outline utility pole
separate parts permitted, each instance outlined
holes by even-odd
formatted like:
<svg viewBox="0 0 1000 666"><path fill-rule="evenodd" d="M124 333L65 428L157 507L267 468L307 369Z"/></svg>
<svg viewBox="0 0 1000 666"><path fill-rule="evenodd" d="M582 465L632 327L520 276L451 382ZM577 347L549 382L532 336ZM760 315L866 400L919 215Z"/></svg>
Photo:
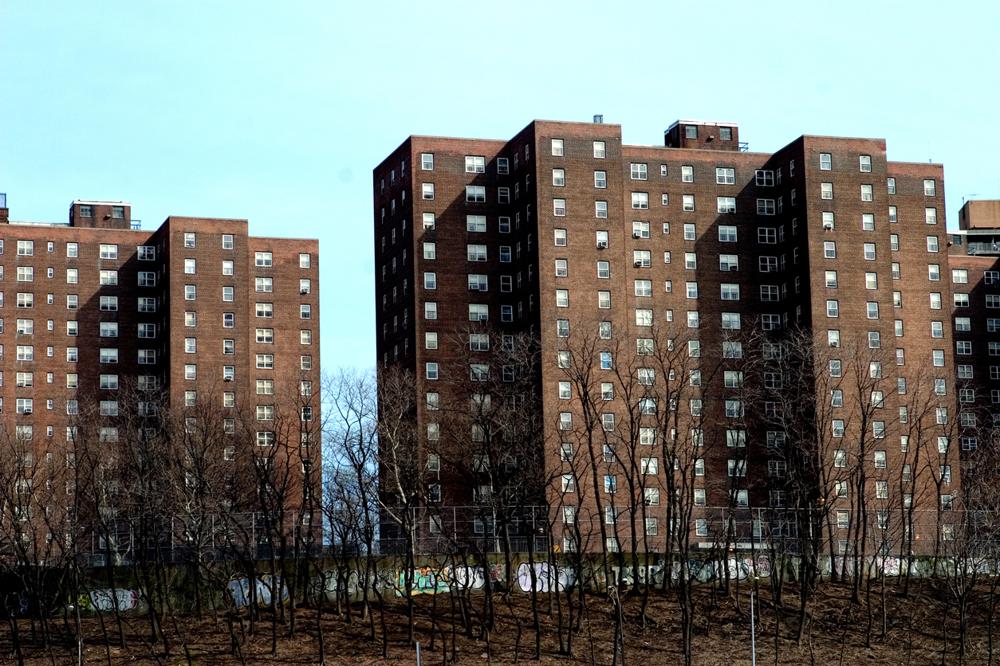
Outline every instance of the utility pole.
<svg viewBox="0 0 1000 666"><path fill-rule="evenodd" d="M757 580L756 576L751 576L750 601L750 610L751 632L751 662L752 666L756 666L755 630L754 603L754 597Z"/></svg>

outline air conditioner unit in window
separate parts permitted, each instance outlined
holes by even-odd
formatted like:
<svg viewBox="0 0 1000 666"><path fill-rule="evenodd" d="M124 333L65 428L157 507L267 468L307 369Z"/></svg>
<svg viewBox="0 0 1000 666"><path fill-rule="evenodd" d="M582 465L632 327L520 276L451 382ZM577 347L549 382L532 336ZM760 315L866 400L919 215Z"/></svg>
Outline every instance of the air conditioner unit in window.
<svg viewBox="0 0 1000 666"><path fill-rule="evenodd" d="M226 376L228 377L224 377L224 381L226 382L230 382L234 381L232 377Z"/></svg>
<svg viewBox="0 0 1000 666"><path fill-rule="evenodd" d="M833 223L829 222L824 222L823 225L823 229L826 231L831 231L835 228L834 227Z"/></svg>
<svg viewBox="0 0 1000 666"><path fill-rule="evenodd" d="M598 241L596 245L597 249L605 249L609 246L608 245L606 241Z"/></svg>
<svg viewBox="0 0 1000 666"><path fill-rule="evenodd" d="M31 415L33 410L30 408L25 408L22 413L22 414L27 415Z"/></svg>
<svg viewBox="0 0 1000 666"><path fill-rule="evenodd" d="M482 314L482 313L477 315L477 320L480 321L488 321L488 315L486 314Z"/></svg>
<svg viewBox="0 0 1000 666"><path fill-rule="evenodd" d="M731 271L738 271L739 269L738 265L734 265L729 265L728 270Z"/></svg>
<svg viewBox="0 0 1000 666"><path fill-rule="evenodd" d="M633 238L636 239L642 238L642 236L641 232L637 231L634 231L632 235Z"/></svg>
<svg viewBox="0 0 1000 666"><path fill-rule="evenodd" d="M309 294L309 290L307 289L300 289L300 295L304 295Z"/></svg>
<svg viewBox="0 0 1000 666"><path fill-rule="evenodd" d="M641 267L643 266L643 262L641 261L635 261L634 264L635 267Z"/></svg>

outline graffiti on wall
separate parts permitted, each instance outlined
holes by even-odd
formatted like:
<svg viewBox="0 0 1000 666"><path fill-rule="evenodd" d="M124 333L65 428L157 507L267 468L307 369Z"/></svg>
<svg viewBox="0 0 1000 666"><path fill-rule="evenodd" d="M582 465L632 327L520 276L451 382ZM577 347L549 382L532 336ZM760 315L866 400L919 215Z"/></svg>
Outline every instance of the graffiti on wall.
<svg viewBox="0 0 1000 666"><path fill-rule="evenodd" d="M768 557L764 555L759 555L755 558L751 556L731 557L724 561L691 559L686 562L690 578L705 583L724 578L728 575L730 580L745 580L751 577L766 578L771 576L771 563ZM672 569L672 579L679 580L682 574L680 563L675 562Z"/></svg>
<svg viewBox="0 0 1000 666"><path fill-rule="evenodd" d="M412 573L412 594L432 594L451 591L447 578L442 570L439 570L425 566L414 569ZM396 591L397 596L403 596L406 588L406 572L402 570L398 572Z"/></svg>
<svg viewBox="0 0 1000 666"><path fill-rule="evenodd" d="M446 568L446 573L451 583L459 589L468 590L479 590L485 588L486 574L481 566L468 566L460 565ZM492 587L500 587L504 580L504 573L503 566L499 564L491 564L488 570L489 579Z"/></svg>
<svg viewBox="0 0 1000 666"><path fill-rule="evenodd" d="M78 605L83 610L103 613L116 611L123 612L139 609L142 598L141 594L138 590L122 589L95 589L81 594L78 599Z"/></svg>
<svg viewBox="0 0 1000 666"><path fill-rule="evenodd" d="M611 568L614 578L618 581L618 585L631 586L635 584L645 584L658 585L663 583L664 563L661 561L655 564L642 565L638 569L638 576L636 576L631 566L612 566Z"/></svg>
<svg viewBox="0 0 1000 666"><path fill-rule="evenodd" d="M547 562L537 562L532 566L527 563L521 563L517 570L517 583L522 591L527 592L533 589L538 592L547 592L551 590L564 591L572 587L576 579L575 573L571 569L551 565Z"/></svg>
<svg viewBox="0 0 1000 666"><path fill-rule="evenodd" d="M269 575L263 575L255 579L255 594L257 607L265 607L272 604L272 594L275 589L279 589L277 603L283 603L288 600L289 593L280 576L274 579ZM227 593L237 608L243 608L251 605L251 587L249 579L245 577L238 578L234 577L227 585Z"/></svg>

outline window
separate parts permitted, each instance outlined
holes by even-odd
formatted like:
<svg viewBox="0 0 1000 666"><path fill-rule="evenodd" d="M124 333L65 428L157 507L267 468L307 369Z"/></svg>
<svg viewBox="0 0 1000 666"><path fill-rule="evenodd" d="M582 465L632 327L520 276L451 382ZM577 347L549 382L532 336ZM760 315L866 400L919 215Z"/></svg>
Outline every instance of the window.
<svg viewBox="0 0 1000 666"><path fill-rule="evenodd" d="M114 260L118 258L118 246L113 244L99 244L99 255L100 259Z"/></svg>
<svg viewBox="0 0 1000 666"><path fill-rule="evenodd" d="M923 179L923 191L925 196L930 196L932 197L936 195L936 183L934 179Z"/></svg>
<svg viewBox="0 0 1000 666"><path fill-rule="evenodd" d="M747 461L744 459L728 459L727 466L728 476L732 478L740 478L746 476L747 466Z"/></svg>
<svg viewBox="0 0 1000 666"><path fill-rule="evenodd" d="M192 232L185 232L183 235L183 248L196 248L196 234Z"/></svg>
<svg viewBox="0 0 1000 666"><path fill-rule="evenodd" d="M717 197L717 213L736 213L736 201L735 197L721 197Z"/></svg>
<svg viewBox="0 0 1000 666"><path fill-rule="evenodd" d="M488 304L468 304L468 321L488 321L489 315L489 308Z"/></svg>
<svg viewBox="0 0 1000 666"><path fill-rule="evenodd" d="M33 241L29 240L17 240L17 250L16 254L19 256L33 256L34 252L33 251L34 245Z"/></svg>
<svg viewBox="0 0 1000 666"><path fill-rule="evenodd" d="M739 259L738 255L732 254L719 254L719 270L725 272L735 272L739 270Z"/></svg>
<svg viewBox="0 0 1000 666"><path fill-rule="evenodd" d="M691 212L695 211L695 195L682 195L682 210L686 212Z"/></svg>
<svg viewBox="0 0 1000 666"><path fill-rule="evenodd" d="M772 216L776 214L776 207L774 199L758 198L756 201L757 215Z"/></svg>
<svg viewBox="0 0 1000 666"><path fill-rule="evenodd" d="M731 167L716 167L716 184L735 184L735 169Z"/></svg>
<svg viewBox="0 0 1000 666"><path fill-rule="evenodd" d="M467 244L467 260L471 262L483 262L487 261L487 246L483 244Z"/></svg>
<svg viewBox="0 0 1000 666"><path fill-rule="evenodd" d="M648 209L648 193L642 192L631 192L631 207L634 209Z"/></svg>
<svg viewBox="0 0 1000 666"><path fill-rule="evenodd" d="M936 208L925 208L925 223L929 225L933 225L937 223Z"/></svg>
<svg viewBox="0 0 1000 666"><path fill-rule="evenodd" d="M633 180L647 180L647 163L630 163L630 178Z"/></svg>
<svg viewBox="0 0 1000 666"><path fill-rule="evenodd" d="M593 141L593 157L597 159L604 159L606 156L606 143L603 141Z"/></svg>
<svg viewBox="0 0 1000 666"><path fill-rule="evenodd" d="M755 170L755 184L758 186L763 186L770 187L775 185L775 172L772 170Z"/></svg>
<svg viewBox="0 0 1000 666"><path fill-rule="evenodd" d="M694 182L694 175L693 166L689 165L682 165L681 168L681 181L687 183Z"/></svg>
<svg viewBox="0 0 1000 666"><path fill-rule="evenodd" d="M117 270L99 270L99 283L102 285L113 286L118 284L118 274Z"/></svg>
<svg viewBox="0 0 1000 666"><path fill-rule="evenodd" d="M551 139L551 156L564 156L564 139Z"/></svg>
<svg viewBox="0 0 1000 666"><path fill-rule="evenodd" d="M421 170L427 170L429 171L434 169L434 153L421 153Z"/></svg>
<svg viewBox="0 0 1000 666"><path fill-rule="evenodd" d="M485 157L481 156L465 156L465 173L485 173Z"/></svg>

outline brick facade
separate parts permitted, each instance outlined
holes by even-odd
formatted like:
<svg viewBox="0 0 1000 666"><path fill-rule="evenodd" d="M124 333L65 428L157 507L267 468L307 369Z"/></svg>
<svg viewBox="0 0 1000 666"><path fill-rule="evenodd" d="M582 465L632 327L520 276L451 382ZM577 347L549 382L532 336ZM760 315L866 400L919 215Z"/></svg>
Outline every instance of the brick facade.
<svg viewBox="0 0 1000 666"><path fill-rule="evenodd" d="M657 413L667 408L665 396L683 398L670 409L700 411L679 416L667 437L695 428L706 442L698 468L696 517L711 507L747 508L783 506L781 466L770 447L778 404L764 395L781 391L781 363L761 362L761 346L800 330L815 348L811 394L822 445L815 453L820 467L834 469L833 457L844 455L863 473L857 491L871 497L873 511L937 508L940 495L958 495L957 448L949 445L957 418L952 331L946 320L950 290L942 167L887 161L884 140L802 136L773 154L746 152L736 125L679 120L666 131L664 147L622 145L619 125L535 121L508 142L411 136L374 171L378 360L381 367L398 364L415 371L418 405L430 390L446 405L469 397L448 392L449 378L467 371L468 354L462 348L470 305L486 305L493 335L529 330L541 341L537 391L544 422L544 469L523 471L549 483L548 504L566 506L598 523L617 502L607 485L632 483L636 472L613 447L640 440L622 433L653 424L652 411L635 414L634 381L621 378L646 362L634 355L644 338L688 344L689 353L677 378L656 377L669 386L698 368L702 382L692 390L663 389ZM579 499L558 490L559 479L572 465L559 456L586 417L579 386L556 361L561 349L579 354L584 339L590 343L593 386L613 386L617 392L601 406L603 459L576 475ZM666 502L645 502L640 525L653 548L663 546ZM671 488L658 447L641 454L643 467L653 469L639 490L655 489L654 498ZM445 505L475 502L468 480L445 485L440 498ZM832 480L809 500L849 508L848 494L832 494ZM487 275L488 291L469 291L469 274ZM466 200L469 187L484 186L485 203ZM440 416L418 410L419 431ZM472 262L473 244L486 246L486 261ZM746 372L746 385L728 386L731 372ZM425 345L426 332L438 333L437 349ZM485 214L485 232L468 232L480 219ZM934 449L931 458L913 457L926 446ZM743 411L751 402L768 417ZM448 474L443 470L427 479L432 485ZM611 528L622 541L630 528ZM425 287L425 273L433 273L432 289ZM745 464L745 477L730 471ZM432 213L433 229L422 223ZM433 199L422 194L432 184Z"/></svg>
<svg viewBox="0 0 1000 666"><path fill-rule="evenodd" d="M135 406L118 401L148 398L185 419L213 418L224 424L228 438L214 455L225 461L244 439L294 421L296 445L301 431L319 430L319 260L317 240L250 237L246 220L170 217L154 232L132 224L130 206L123 202L76 202L71 207L69 225L10 222L7 208L0 210L0 352L1 363L0 402L4 430L20 439L33 441L37 452L72 448L70 431L88 407L100 402L102 413L108 410L101 437L117 437L117 421L110 411L135 416ZM318 490L318 432L303 444L303 460L315 468L309 483ZM270 420L255 418L259 404L274 408ZM309 407L314 411L300 425L301 409ZM295 460L295 477L302 481L301 465Z"/></svg>

